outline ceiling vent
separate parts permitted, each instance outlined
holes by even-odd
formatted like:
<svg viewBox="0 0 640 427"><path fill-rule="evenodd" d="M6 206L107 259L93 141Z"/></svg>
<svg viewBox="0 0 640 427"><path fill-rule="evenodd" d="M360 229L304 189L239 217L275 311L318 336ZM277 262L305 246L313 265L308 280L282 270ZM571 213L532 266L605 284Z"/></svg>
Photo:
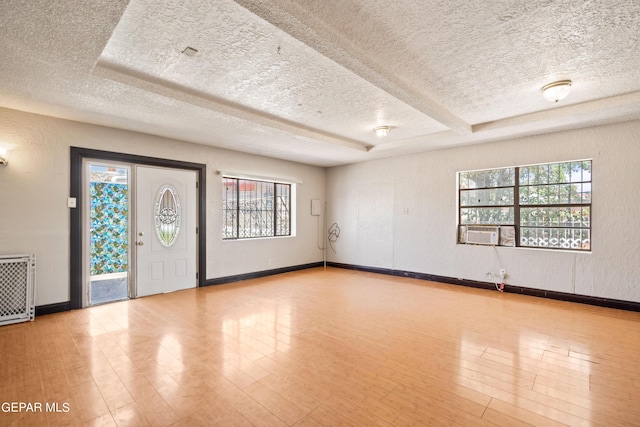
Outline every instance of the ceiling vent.
<svg viewBox="0 0 640 427"><path fill-rule="evenodd" d="M181 52L186 55L193 57L199 51L196 49L191 47L187 47Z"/></svg>

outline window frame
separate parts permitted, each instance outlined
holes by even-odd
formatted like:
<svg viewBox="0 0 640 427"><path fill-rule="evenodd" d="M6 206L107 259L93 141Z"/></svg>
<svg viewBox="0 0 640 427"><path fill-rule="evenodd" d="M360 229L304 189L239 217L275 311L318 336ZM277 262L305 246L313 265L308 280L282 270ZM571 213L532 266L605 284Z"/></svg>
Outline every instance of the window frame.
<svg viewBox="0 0 640 427"><path fill-rule="evenodd" d="M461 171L457 171L457 227L469 225L506 226L515 228L515 247L523 248L586 252L591 252L593 248L592 237L592 225L593 211L592 200L593 178L592 174L593 164L593 159L582 159L578 160L559 161L526 165ZM588 234L588 247L565 247L534 245L522 245L522 229L575 230L582 233L586 230ZM525 209L542 210L546 208L559 209L565 209L569 212L575 209L588 211L588 225L568 226L550 224L540 225L522 224L522 214ZM573 181L553 182L521 183L521 170L536 167L544 167L548 169L556 165L574 164L575 163L583 163L580 170L581 176L579 181ZM571 203L571 193L568 193L567 202L545 203L522 203L520 196L523 188L545 187L549 189L553 186L558 186L558 190L565 185L575 185L581 185L580 195L581 201L577 203ZM506 185L488 186L471 188L467 187L463 188L462 175L471 173L506 170L513 169L513 185ZM500 190L513 188L513 204L469 204L463 205L463 194L475 190ZM491 222L463 223L463 210L468 208L490 209L513 208L513 223L505 222ZM589 179L584 181L585 161L589 164ZM584 185L588 185L588 201L584 200ZM574 173L569 169L569 174ZM550 190L546 190L547 196Z"/></svg>
<svg viewBox="0 0 640 427"><path fill-rule="evenodd" d="M230 210L226 206L228 200L225 194L222 195L222 237L223 241L232 241L258 239L290 237L294 235L293 226L295 225L293 207L295 190L295 183L287 182L265 178L254 178L222 174L222 189L224 193L227 188L228 181L235 181L234 188L235 194L231 202L235 205ZM253 185L260 186L260 184L272 185L273 195L271 202L269 211L261 210L264 212L270 213L272 217L271 225L268 229L271 234L249 235L241 236L241 215L242 204L239 203L241 199L240 195L242 185ZM278 208L283 206L278 201L279 194L283 187L288 188L286 203L284 209L286 213L286 222L284 228L279 220L281 216ZM233 236L229 237L226 236L226 222L227 212L234 212L230 215L236 219L232 220ZM285 234L278 231L285 229ZM254 200L267 200L263 198Z"/></svg>

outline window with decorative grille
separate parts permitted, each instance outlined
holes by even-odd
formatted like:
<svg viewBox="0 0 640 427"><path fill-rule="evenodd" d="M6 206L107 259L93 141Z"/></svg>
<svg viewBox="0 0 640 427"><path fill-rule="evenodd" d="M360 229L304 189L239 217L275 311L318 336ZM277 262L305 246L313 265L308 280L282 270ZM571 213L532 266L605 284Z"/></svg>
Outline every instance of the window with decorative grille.
<svg viewBox="0 0 640 427"><path fill-rule="evenodd" d="M291 184L229 177L223 177L222 181L223 187L223 239L239 239L265 237L286 236L291 235Z"/></svg>

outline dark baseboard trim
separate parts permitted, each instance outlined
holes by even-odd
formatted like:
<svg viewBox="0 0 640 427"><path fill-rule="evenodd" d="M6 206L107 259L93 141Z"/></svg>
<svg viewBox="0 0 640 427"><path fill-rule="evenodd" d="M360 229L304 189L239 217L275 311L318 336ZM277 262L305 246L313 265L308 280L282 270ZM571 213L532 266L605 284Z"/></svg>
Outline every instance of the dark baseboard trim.
<svg viewBox="0 0 640 427"><path fill-rule="evenodd" d="M205 281L204 286L208 286L224 284L236 282L251 279L264 277L274 275L324 266L323 262L312 263L292 266L269 270L260 271L231 276L222 277L213 279L208 279Z"/></svg>
<svg viewBox="0 0 640 427"><path fill-rule="evenodd" d="M36 317L44 315L51 314L68 311L70 310L70 302L64 302L49 304L48 305L36 306L35 309Z"/></svg>
<svg viewBox="0 0 640 427"><path fill-rule="evenodd" d="M571 302L636 312L640 312L640 303L636 302L597 297L531 288L526 288L513 285L505 285L504 292ZM412 278L441 283L477 288L491 290L495 290L495 285L490 282L485 282L414 272L331 262L327 262L327 266L339 268L387 275ZM249 273L206 280L204 286L218 285L302 270L320 267L324 266L323 262L312 263ZM70 301L65 302L36 306L36 317L44 315L70 311Z"/></svg>
<svg viewBox="0 0 640 427"><path fill-rule="evenodd" d="M526 288L513 285L504 285L504 292L545 298L591 305L637 312L640 312L640 303L636 302L597 297L553 291L531 288ZM419 279L448 284L478 288L491 290L495 290L495 284L490 282L485 282L441 276L406 271L346 264L331 262L327 262L327 266L346 269Z"/></svg>
<svg viewBox="0 0 640 427"><path fill-rule="evenodd" d="M319 267L323 267L323 262L315 262L317 263L312 263L275 269L271 270L249 273L238 275L206 280L203 286L208 286L235 282L249 279L262 277L295 271ZM45 305L35 307L36 317L44 315L58 313L72 310L71 309L70 301Z"/></svg>

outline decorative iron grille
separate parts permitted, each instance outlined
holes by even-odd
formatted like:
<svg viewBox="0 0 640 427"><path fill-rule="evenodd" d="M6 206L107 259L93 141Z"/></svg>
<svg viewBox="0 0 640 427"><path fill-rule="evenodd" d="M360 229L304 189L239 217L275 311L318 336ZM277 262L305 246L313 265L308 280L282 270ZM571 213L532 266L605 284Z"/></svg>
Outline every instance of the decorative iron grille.
<svg viewBox="0 0 640 427"><path fill-rule="evenodd" d="M238 239L262 237L285 236L291 235L291 184L252 180L227 177L223 177L223 239Z"/></svg>
<svg viewBox="0 0 640 427"><path fill-rule="evenodd" d="M21 322L34 320L35 316L35 255L7 255L5 256L0 256L0 325L4 325Z"/></svg>

